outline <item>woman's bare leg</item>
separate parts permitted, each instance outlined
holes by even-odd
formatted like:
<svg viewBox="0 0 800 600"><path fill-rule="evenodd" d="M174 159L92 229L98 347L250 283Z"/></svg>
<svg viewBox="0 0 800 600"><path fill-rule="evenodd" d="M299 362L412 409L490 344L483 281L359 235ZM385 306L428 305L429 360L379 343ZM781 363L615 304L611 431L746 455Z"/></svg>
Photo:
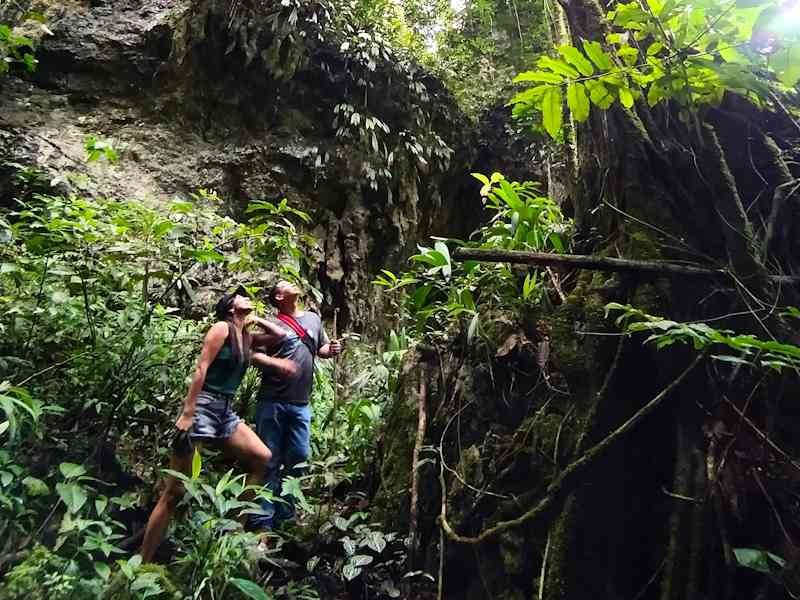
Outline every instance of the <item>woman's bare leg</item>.
<svg viewBox="0 0 800 600"><path fill-rule="evenodd" d="M184 487L181 481L175 477L169 476L166 481L165 487L156 506L149 517L140 551L144 563L151 562L156 550L160 544L176 507L184 493ZM189 475L191 471L192 454L179 457L172 454L170 461L170 469Z"/></svg>
<svg viewBox="0 0 800 600"><path fill-rule="evenodd" d="M260 485L263 481L267 465L272 456L270 451L253 430L241 421L232 435L223 442L224 449L232 454L236 459L242 463L247 472L246 485ZM245 501L252 500L255 494L251 490L242 496Z"/></svg>

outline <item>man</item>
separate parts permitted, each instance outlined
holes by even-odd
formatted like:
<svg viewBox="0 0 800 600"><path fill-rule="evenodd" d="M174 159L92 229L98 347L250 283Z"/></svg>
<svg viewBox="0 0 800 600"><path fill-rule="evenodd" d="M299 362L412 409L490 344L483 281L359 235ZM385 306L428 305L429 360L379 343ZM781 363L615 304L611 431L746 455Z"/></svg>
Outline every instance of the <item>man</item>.
<svg viewBox="0 0 800 600"><path fill-rule="evenodd" d="M256 413L256 431L273 455L266 468L265 483L275 496L279 496L283 478L287 476L299 477L303 471L298 465L307 461L310 454L310 433L311 411L309 404L312 388L315 357L330 358L341 352L341 344L338 340L330 341L324 331L319 315L299 309L297 303L302 291L297 286L287 281L279 281L268 294L269 302L278 310L277 319L287 334L277 339L267 340L254 339L254 345L272 343L269 349L273 357L291 360L297 366L297 373L291 376L279 375L263 369ZM294 516L293 498L287 497L280 503L262 502L262 514L252 516L250 527L261 530L274 529Z"/></svg>

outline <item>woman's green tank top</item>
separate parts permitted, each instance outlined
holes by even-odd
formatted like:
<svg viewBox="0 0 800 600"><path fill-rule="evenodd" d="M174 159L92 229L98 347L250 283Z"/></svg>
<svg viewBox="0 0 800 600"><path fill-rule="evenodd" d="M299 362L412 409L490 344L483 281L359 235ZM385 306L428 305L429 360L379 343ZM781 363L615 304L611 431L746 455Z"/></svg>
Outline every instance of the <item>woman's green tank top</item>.
<svg viewBox="0 0 800 600"><path fill-rule="evenodd" d="M232 346L234 333L233 326L229 324L229 333L222 347L207 371L203 390L229 395L233 395L241 382L248 367L249 346L246 334L242 336L242 356L235 357Z"/></svg>

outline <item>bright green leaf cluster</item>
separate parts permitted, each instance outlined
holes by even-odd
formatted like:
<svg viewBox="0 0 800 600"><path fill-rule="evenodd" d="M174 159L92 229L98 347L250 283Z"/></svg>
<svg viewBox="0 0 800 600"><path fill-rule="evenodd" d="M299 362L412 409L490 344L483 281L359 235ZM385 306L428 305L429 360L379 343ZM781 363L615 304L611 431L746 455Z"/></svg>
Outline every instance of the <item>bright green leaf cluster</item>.
<svg viewBox="0 0 800 600"><path fill-rule="evenodd" d="M560 58L545 56L538 58L537 70L520 73L513 81L535 85L517 93L510 101L515 117L526 117L534 111L541 113L544 128L555 140L561 137L565 95L570 114L575 121L582 122L588 118L591 105L606 111L617 102L628 110L641 98L651 106L672 99L682 107L681 118L687 121L700 105L719 105L726 90L744 95L757 104L771 102L771 88L781 88L764 75L770 71L785 88L792 88L800 77L800 24L781 13L788 8L773 0L760 1L739 7L734 0L721 4L711 0L648 0L643 2L618 3L606 16L613 31L606 36L605 47L598 41L581 40L580 48L568 45L557 48Z"/></svg>

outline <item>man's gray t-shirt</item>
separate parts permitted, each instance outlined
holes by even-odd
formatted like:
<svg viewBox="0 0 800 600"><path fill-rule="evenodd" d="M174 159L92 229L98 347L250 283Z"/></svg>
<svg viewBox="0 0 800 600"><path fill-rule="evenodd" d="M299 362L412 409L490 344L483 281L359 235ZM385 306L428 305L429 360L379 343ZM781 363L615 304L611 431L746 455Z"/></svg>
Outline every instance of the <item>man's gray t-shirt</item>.
<svg viewBox="0 0 800 600"><path fill-rule="evenodd" d="M258 401L304 404L309 403L313 382L314 357L306 344L302 342L299 335L284 322L277 320L277 324L286 330L287 335L279 342L267 350L272 356L289 359L295 362L298 367L298 372L294 377L289 377L270 371L262 371L262 379L258 397ZM299 316L295 316L295 320L306 330L317 350L329 342L328 338L322 327L321 319L318 314L307 311Z"/></svg>

